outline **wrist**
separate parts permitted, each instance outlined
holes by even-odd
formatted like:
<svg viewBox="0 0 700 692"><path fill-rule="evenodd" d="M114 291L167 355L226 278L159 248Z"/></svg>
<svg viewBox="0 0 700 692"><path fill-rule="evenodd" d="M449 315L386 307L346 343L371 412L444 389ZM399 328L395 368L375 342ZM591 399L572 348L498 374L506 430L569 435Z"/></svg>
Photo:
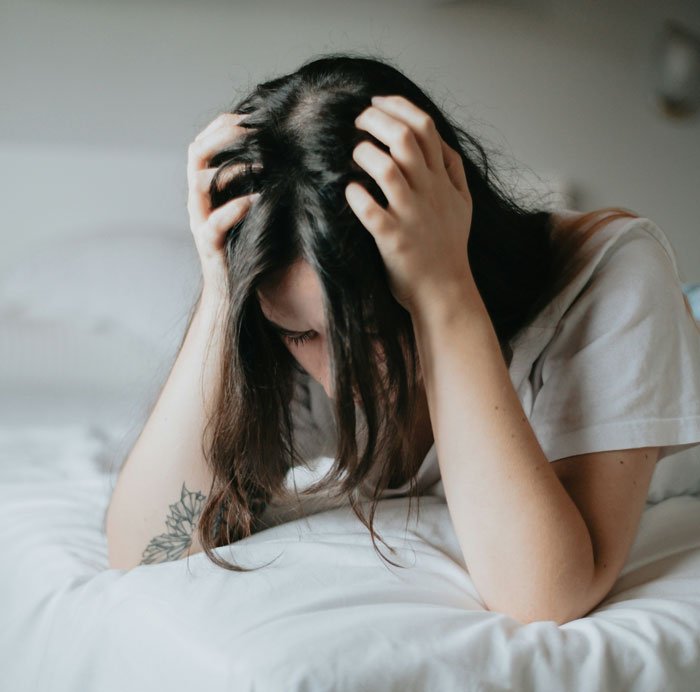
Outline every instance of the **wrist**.
<svg viewBox="0 0 700 692"><path fill-rule="evenodd" d="M197 311L200 315L202 319L209 323L217 323L221 321L228 298L222 291L217 288L211 286L205 285L202 290L197 307Z"/></svg>
<svg viewBox="0 0 700 692"><path fill-rule="evenodd" d="M226 287L217 282L204 282L200 298L200 305L204 304L217 307L223 304L228 300L228 296Z"/></svg>
<svg viewBox="0 0 700 692"><path fill-rule="evenodd" d="M475 286L444 294L430 303L424 302L421 309L411 313L414 333L421 363L429 363L440 353L454 343L456 337L460 342L460 349L469 349L471 344L479 344L480 348L489 343L489 350L500 351L507 368L513 354L508 352L509 346L503 347L499 341L492 320Z"/></svg>
<svg viewBox="0 0 700 692"><path fill-rule="evenodd" d="M482 299L471 275L465 278L441 285L439 292L424 294L410 311L414 323L427 324L434 322L443 323L448 323L454 319L456 315L463 315L467 313L487 313Z"/></svg>

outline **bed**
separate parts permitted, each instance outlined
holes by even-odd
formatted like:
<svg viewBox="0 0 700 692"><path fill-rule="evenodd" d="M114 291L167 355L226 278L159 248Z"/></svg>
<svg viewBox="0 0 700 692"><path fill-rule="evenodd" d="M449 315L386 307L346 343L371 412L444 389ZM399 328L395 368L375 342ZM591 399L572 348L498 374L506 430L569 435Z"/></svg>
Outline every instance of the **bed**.
<svg viewBox="0 0 700 692"><path fill-rule="evenodd" d="M560 626L550 620L526 624L485 609L464 562L443 498L426 495L406 528L407 498L380 500L374 528L397 551L389 556L406 569L390 566L376 554L368 532L347 506L321 511L268 528L216 552L244 566L271 565L242 575L217 568L201 552L186 559L125 570L109 569L103 519L120 468L170 370L200 277L188 234L140 231L124 234L71 237L29 258L2 279L0 292L0 550L4 558L0 572L0 667L3 690L53 692L132 690L467 690L688 691L700 689L700 447L658 463L635 542L623 571L610 594L587 616Z"/></svg>

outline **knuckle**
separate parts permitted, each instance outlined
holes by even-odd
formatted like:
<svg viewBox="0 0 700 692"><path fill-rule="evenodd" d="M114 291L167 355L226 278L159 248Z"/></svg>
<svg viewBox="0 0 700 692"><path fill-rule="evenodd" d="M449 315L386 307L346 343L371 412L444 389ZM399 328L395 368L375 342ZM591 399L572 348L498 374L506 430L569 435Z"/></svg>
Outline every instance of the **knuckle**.
<svg viewBox="0 0 700 692"><path fill-rule="evenodd" d="M201 140L203 138L213 130L217 128L220 122L221 114L215 118L199 132L197 136L195 137L195 141Z"/></svg>
<svg viewBox="0 0 700 692"><path fill-rule="evenodd" d="M381 167L380 174L383 180L390 183L395 181L399 178L399 173L398 169L392 159L382 163Z"/></svg>
<svg viewBox="0 0 700 692"><path fill-rule="evenodd" d="M384 224L385 215L383 214L381 209L376 206L368 201L364 206L363 214L380 230L383 228Z"/></svg>
<svg viewBox="0 0 700 692"><path fill-rule="evenodd" d="M193 159L197 158L200 154L201 150L201 146L198 140L193 140L188 146L188 158Z"/></svg>
<svg viewBox="0 0 700 692"><path fill-rule="evenodd" d="M227 117L230 117L230 114L226 113L220 113L210 124L206 130L212 130L217 129L223 125L226 121Z"/></svg>
<svg viewBox="0 0 700 692"><path fill-rule="evenodd" d="M214 131L216 132L218 138L223 133L227 134L235 130L235 123L231 122L232 121L222 120L217 126Z"/></svg>
<svg viewBox="0 0 700 692"><path fill-rule="evenodd" d="M396 137L397 141L401 146L405 147L410 144L410 140L414 137L411 129L406 125L402 125L398 127L398 128Z"/></svg>
<svg viewBox="0 0 700 692"><path fill-rule="evenodd" d="M208 192L210 187L210 175L205 171L197 171L194 175L194 183L193 187L200 192Z"/></svg>
<svg viewBox="0 0 700 692"><path fill-rule="evenodd" d="M359 204L360 210L363 214L369 218L372 218L376 216L376 207L372 204L370 200L365 199Z"/></svg>
<svg viewBox="0 0 700 692"><path fill-rule="evenodd" d="M375 216L371 222L376 233L380 234L389 235L390 227L388 221L384 215L380 215L379 210L374 210Z"/></svg>
<svg viewBox="0 0 700 692"><path fill-rule="evenodd" d="M193 185L191 186L198 190L202 190L204 187L204 171L195 171L192 175L192 179Z"/></svg>
<svg viewBox="0 0 700 692"><path fill-rule="evenodd" d="M213 231L220 225L222 216L222 207L219 207L210 212L205 225L209 229Z"/></svg>
<svg viewBox="0 0 700 692"><path fill-rule="evenodd" d="M420 127L422 131L427 133L432 132L436 129L434 121L429 115L425 115L421 120Z"/></svg>

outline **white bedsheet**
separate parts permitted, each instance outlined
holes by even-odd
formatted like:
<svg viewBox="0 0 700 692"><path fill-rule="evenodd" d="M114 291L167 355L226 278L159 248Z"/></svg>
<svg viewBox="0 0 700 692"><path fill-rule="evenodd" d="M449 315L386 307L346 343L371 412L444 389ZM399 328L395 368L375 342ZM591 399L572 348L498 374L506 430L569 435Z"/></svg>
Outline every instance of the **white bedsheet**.
<svg viewBox="0 0 700 692"><path fill-rule="evenodd" d="M102 522L116 476L113 464L120 433L91 426L0 428L0 612L0 688L9 692L214 691L346 690L527 691L697 691L700 677L700 495L677 496L647 506L630 557L611 594L588 616L561 626L549 621L523 625L504 615L484 610L467 571L444 503L437 497L423 497L418 522L413 513L405 535L407 498L382 500L377 511L375 528L398 552L390 557L408 568L391 568L376 555L369 534L347 506L270 528L217 552L246 566L258 566L280 555L273 564L245 575L219 569L202 554L174 562L141 566L128 572L109 569Z"/></svg>

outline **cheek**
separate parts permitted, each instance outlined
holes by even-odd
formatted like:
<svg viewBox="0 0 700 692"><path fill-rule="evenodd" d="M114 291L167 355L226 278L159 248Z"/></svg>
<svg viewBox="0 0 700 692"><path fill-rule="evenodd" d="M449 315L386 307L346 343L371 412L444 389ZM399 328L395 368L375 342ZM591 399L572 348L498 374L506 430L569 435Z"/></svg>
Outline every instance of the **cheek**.
<svg viewBox="0 0 700 692"><path fill-rule="evenodd" d="M287 343L287 347L291 354L302 366L310 374L316 374L323 370L323 363L324 357L322 351L317 345L316 340L312 342L308 342L300 344Z"/></svg>

